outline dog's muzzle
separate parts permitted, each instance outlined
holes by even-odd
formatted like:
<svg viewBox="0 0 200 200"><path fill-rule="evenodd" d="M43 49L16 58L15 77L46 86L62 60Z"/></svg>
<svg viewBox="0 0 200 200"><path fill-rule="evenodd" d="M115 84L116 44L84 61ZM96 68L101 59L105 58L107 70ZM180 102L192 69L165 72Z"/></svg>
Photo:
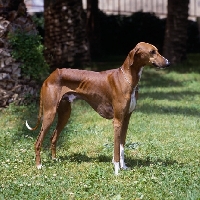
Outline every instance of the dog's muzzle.
<svg viewBox="0 0 200 200"><path fill-rule="evenodd" d="M169 63L168 59L164 58L166 62L166 67L169 67L170 65L170 61Z"/></svg>
<svg viewBox="0 0 200 200"><path fill-rule="evenodd" d="M158 69L164 69L169 67L170 66L170 62L165 58L163 56L164 62L161 63L163 64L158 65L158 63L152 62L152 65L156 67Z"/></svg>

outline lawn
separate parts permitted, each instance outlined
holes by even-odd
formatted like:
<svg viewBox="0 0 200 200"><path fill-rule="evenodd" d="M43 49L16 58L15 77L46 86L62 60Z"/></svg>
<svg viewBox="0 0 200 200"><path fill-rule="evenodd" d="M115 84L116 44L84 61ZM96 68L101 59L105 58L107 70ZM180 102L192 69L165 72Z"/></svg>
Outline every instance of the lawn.
<svg viewBox="0 0 200 200"><path fill-rule="evenodd" d="M35 125L38 112L38 105L20 106L11 105L0 112L0 199L38 199L64 199L111 199L115 200L148 199L200 200L200 73L200 63L199 56L190 55L189 60L185 63L169 70L159 71L148 67L144 69L140 83L140 95L136 110L132 116L128 130L127 142L125 150L125 160L130 170L120 172L119 176L114 175L113 166L111 162L113 153L113 136L112 121L103 119L96 113L83 101L77 101L73 103L73 111L69 122L62 133L59 139L57 152L58 160L52 162L49 148L49 141L51 134L47 135L43 144L42 153L43 169L38 171L35 166L33 146L38 134L39 129L33 132L26 129L24 120L28 119L31 126ZM109 64L113 68L121 66L122 60L120 64ZM103 63L105 67L109 63Z"/></svg>

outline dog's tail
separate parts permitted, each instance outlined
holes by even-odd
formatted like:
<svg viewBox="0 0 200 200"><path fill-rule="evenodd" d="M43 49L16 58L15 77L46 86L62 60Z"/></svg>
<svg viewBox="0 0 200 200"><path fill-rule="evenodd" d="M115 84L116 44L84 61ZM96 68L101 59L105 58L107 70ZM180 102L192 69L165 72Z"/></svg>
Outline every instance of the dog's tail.
<svg viewBox="0 0 200 200"><path fill-rule="evenodd" d="M33 128L30 127L27 121L26 119L26 127L30 130L32 131L37 129L41 121L42 115L43 106L42 97L42 91L40 94L40 105L38 117L37 123L35 127Z"/></svg>

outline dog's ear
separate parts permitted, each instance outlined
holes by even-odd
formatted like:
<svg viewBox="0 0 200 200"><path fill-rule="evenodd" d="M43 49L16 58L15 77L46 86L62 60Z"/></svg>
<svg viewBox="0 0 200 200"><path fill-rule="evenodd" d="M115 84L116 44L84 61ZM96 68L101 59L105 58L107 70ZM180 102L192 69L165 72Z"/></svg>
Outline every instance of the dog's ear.
<svg viewBox="0 0 200 200"><path fill-rule="evenodd" d="M141 48L138 47L138 48L133 49L135 50L135 54L141 53L140 52Z"/></svg>
<svg viewBox="0 0 200 200"><path fill-rule="evenodd" d="M129 67L132 66L132 65L134 61L135 56L139 53L140 49L141 48L134 48L134 49L130 51L128 56L129 58Z"/></svg>

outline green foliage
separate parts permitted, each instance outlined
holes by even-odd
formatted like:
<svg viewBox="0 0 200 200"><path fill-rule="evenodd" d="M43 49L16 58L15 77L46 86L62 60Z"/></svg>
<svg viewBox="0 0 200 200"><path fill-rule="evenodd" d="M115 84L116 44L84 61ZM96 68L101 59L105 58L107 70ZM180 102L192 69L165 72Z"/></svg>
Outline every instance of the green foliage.
<svg viewBox="0 0 200 200"><path fill-rule="evenodd" d="M32 17L32 19L34 23L37 27L38 28L43 28L44 30L44 18L43 13L35 13Z"/></svg>
<svg viewBox="0 0 200 200"><path fill-rule="evenodd" d="M127 171L120 171L120 175L116 177L113 172L113 166L111 162L113 154L113 129L111 120L106 120L102 118L90 107L83 101L77 101L72 104L73 110L69 123L65 128L59 138L57 148L57 161L52 161L49 152L49 140L55 126L55 123L44 140L41 153L43 165L42 171L35 168L34 151L34 144L39 133L39 129L32 132L25 127L25 119L31 126L35 125L39 108L35 105L19 107L12 105L0 112L0 191L0 199L57 199L61 200L70 199L113 199L128 200L132 199L179 200L200 200L200 120L199 116L200 110L200 84L199 64L188 66L196 68L196 72L191 72L187 70L179 72L175 71L156 71L148 68L144 69L140 83L140 91L137 107L130 120L125 151L125 160L131 169ZM119 62L113 68L120 66Z"/></svg>
<svg viewBox="0 0 200 200"><path fill-rule="evenodd" d="M41 36L23 32L22 31L18 31L13 34L9 34L9 41L12 46L13 49L12 54L13 58L14 58L19 61L22 62L21 68L23 75L28 76L36 80L41 80L45 78L43 77L46 77L48 73L48 66L43 56L43 53L44 47L41 43Z"/></svg>

